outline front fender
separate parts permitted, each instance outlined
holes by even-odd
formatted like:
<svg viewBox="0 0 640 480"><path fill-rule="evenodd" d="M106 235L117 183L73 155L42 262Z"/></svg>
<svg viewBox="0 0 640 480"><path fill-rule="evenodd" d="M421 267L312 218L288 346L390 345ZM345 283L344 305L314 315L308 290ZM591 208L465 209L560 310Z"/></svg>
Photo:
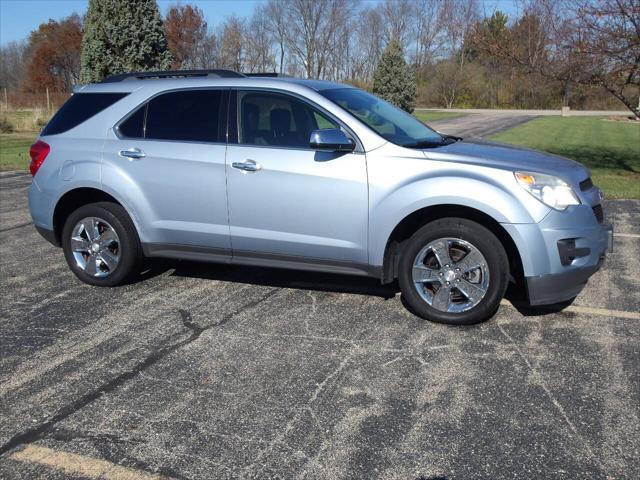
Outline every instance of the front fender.
<svg viewBox="0 0 640 480"><path fill-rule="evenodd" d="M511 172L496 172L495 176L489 180L468 175L453 174L434 175L412 181L386 194L371 189L370 216L370 263L375 266L383 265L384 255L387 242L396 226L405 218L418 210L439 205L456 205L471 208L482 212L502 224L534 224L541 220L548 213L547 209L534 204L532 209L528 198L522 196L521 193L535 199L523 191L513 190L501 185L501 180L512 180ZM500 173L508 173L505 179L500 179ZM375 198L376 193L380 194Z"/></svg>

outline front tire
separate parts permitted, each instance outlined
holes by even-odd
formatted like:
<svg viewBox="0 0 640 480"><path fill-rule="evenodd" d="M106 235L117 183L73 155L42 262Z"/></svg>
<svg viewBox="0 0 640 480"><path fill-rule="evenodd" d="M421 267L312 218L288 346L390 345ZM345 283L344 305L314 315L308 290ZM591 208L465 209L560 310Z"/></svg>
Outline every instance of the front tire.
<svg viewBox="0 0 640 480"><path fill-rule="evenodd" d="M434 322L455 325L467 325L482 322L494 315L507 287L509 267L506 252L498 239L490 230L475 222L461 218L446 218L433 221L421 228L407 241L400 258L398 277L403 296L410 309L420 317Z"/></svg>
<svg viewBox="0 0 640 480"><path fill-rule="evenodd" d="M122 206L111 202L98 202L80 207L68 216L62 232L62 246L66 260L72 272L83 282L95 286L116 286L126 281L137 269L142 258L142 253L138 236L135 228L127 213Z"/></svg>

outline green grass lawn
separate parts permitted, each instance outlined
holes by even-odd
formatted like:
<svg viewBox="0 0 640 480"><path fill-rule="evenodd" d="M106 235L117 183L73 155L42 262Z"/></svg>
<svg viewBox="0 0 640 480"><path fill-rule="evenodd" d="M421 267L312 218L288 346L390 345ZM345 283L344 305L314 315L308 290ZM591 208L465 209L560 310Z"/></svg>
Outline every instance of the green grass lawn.
<svg viewBox="0 0 640 480"><path fill-rule="evenodd" d="M37 133L14 133L12 134L0 134L0 170L27 170L30 160L28 152L30 146L34 141Z"/></svg>
<svg viewBox="0 0 640 480"><path fill-rule="evenodd" d="M424 111L414 111L413 115L421 121L426 123L435 121L457 117L465 116L467 114L456 112L446 112Z"/></svg>
<svg viewBox="0 0 640 480"><path fill-rule="evenodd" d="M603 189L607 198L625 198L640 199L640 123L611 121L601 117L574 117L566 118L553 116L538 118L495 135L490 139L500 142L519 145L567 157L578 161L591 169L594 183Z"/></svg>

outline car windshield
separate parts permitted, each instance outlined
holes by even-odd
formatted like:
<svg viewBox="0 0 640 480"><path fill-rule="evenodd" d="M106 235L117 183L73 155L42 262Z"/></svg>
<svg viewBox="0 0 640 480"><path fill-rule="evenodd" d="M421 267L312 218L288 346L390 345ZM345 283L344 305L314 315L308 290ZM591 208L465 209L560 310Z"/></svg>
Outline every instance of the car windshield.
<svg viewBox="0 0 640 480"><path fill-rule="evenodd" d="M360 89L352 88L339 88L337 89L329 89L319 92L324 96L355 116L366 125L387 140L398 145L411 148L426 148L440 146L450 141L419 121L413 116L385 101Z"/></svg>

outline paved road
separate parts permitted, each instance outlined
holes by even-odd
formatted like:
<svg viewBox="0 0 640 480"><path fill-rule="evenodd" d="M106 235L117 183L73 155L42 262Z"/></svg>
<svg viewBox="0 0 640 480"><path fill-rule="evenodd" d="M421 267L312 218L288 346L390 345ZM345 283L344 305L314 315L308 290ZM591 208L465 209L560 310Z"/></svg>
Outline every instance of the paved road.
<svg viewBox="0 0 640 480"><path fill-rule="evenodd" d="M44 478L306 478L457 479L482 478L638 478L640 474L640 295L640 201L612 201L605 205L618 230L613 255L571 307L561 313L523 314L506 303L490 322L466 329L425 323L406 311L396 290L360 278L174 262L156 264L143 281L114 289L97 289L78 283L66 268L61 252L43 241L30 224L26 206L27 175L2 175L0 181L0 479Z"/></svg>
<svg viewBox="0 0 640 480"><path fill-rule="evenodd" d="M488 137L502 131L516 126L536 118L536 116L518 113L510 114L485 112L487 113L475 113L432 122L428 122L428 125L440 132L452 135L460 136L466 138L479 138Z"/></svg>
<svg viewBox="0 0 640 480"><path fill-rule="evenodd" d="M459 113L464 116L450 118L432 122L428 122L429 126L443 133L470 138L479 138L488 137L502 131L516 126L541 116L557 116L561 114L560 110L503 110L481 109L451 109L447 110L435 109L416 109L420 111L431 111L455 113ZM629 111L571 111L569 116L630 116Z"/></svg>

